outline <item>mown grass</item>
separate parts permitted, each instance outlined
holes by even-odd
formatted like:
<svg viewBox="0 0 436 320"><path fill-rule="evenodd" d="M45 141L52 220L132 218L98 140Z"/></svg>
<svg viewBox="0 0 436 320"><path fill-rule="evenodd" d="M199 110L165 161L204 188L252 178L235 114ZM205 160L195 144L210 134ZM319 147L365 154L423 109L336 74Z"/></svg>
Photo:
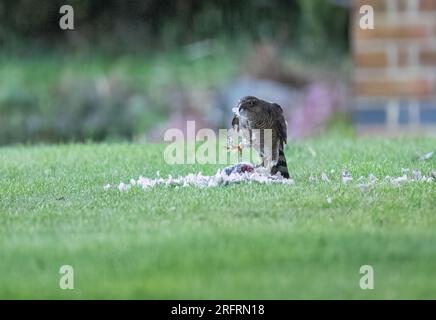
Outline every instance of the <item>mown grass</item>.
<svg viewBox="0 0 436 320"><path fill-rule="evenodd" d="M425 175L435 169L435 157L425 161L418 161L416 155L435 149L436 139L401 139L393 140L326 137L293 144L287 151L290 170L295 180L294 186L238 185L205 189L160 187L145 191L133 189L127 193L102 189L105 183L115 184L140 175L155 176L157 169L164 176L201 171L205 174L214 174L218 165L165 165L162 158L164 146L144 144L100 144L4 147L0 149L0 298L278 298L282 299L305 298L359 298L368 299L391 298L436 298L436 183L405 183L398 187L381 182L363 191L356 187L356 178L372 173L380 178L401 175L401 168L418 169ZM59 289L59 267L66 264L73 265L75 274L75 290ZM359 267L368 264L375 269L375 290L360 290ZM350 184L342 184L340 177L341 169L349 169L355 180ZM319 176L323 171L330 176L332 182L310 182L309 176Z"/></svg>

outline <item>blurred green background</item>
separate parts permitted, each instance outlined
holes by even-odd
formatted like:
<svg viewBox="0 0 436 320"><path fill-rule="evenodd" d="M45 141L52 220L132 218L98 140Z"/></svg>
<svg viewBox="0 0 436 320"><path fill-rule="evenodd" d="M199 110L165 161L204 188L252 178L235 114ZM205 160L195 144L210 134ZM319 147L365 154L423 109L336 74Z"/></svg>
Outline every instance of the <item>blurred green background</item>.
<svg viewBox="0 0 436 320"><path fill-rule="evenodd" d="M37 142L50 143L93 140L162 141L164 129L171 127L184 127L186 120L196 120L198 127L226 128L231 114L231 108L242 95L251 94L274 100L284 106L292 128L290 135L297 137L311 135L331 121L332 117L344 104L349 65L348 23L349 17L348 8L326 0L267 1L263 0L239 1L160 1L156 0L136 1L57 1L3 0L0 4L0 144L33 143ZM74 8L74 30L61 30L59 26L59 8L66 3Z"/></svg>

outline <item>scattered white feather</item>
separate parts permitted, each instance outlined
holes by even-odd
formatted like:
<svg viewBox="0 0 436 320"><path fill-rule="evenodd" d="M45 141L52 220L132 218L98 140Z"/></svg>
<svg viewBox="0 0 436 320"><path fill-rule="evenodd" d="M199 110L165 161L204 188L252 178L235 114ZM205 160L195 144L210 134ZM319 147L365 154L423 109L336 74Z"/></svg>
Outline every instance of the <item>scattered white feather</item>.
<svg viewBox="0 0 436 320"><path fill-rule="evenodd" d="M423 178L423 177L420 171L416 170L413 170L412 172L413 178L414 180L419 181Z"/></svg>
<svg viewBox="0 0 436 320"><path fill-rule="evenodd" d="M369 181L369 182L373 184L377 182L378 179L375 175L374 176L371 172L368 177Z"/></svg>
<svg viewBox="0 0 436 320"><path fill-rule="evenodd" d="M348 170L343 170L342 173L342 179L343 183L347 183L353 180L352 176L351 175Z"/></svg>
<svg viewBox="0 0 436 320"><path fill-rule="evenodd" d="M424 160L428 160L433 157L434 153L434 151L429 151L431 152L428 152L425 154L421 156L420 156L419 160L424 161Z"/></svg>
<svg viewBox="0 0 436 320"><path fill-rule="evenodd" d="M361 176L358 180L359 184L358 182L357 186L361 191L364 191L371 187L375 185L377 181L378 180L376 176L371 173L369 173L367 180L365 177Z"/></svg>
<svg viewBox="0 0 436 320"><path fill-rule="evenodd" d="M403 174L405 175L395 178L391 178L391 183L397 186L401 185L400 184L405 182L408 181L408 178L406 174Z"/></svg>
<svg viewBox="0 0 436 320"><path fill-rule="evenodd" d="M326 173L324 172L322 172L321 175L321 179L325 182L330 182L330 180Z"/></svg>
<svg viewBox="0 0 436 320"><path fill-rule="evenodd" d="M125 192L129 190L131 187L131 185L129 184L124 184L122 181L118 186L118 190L121 192Z"/></svg>

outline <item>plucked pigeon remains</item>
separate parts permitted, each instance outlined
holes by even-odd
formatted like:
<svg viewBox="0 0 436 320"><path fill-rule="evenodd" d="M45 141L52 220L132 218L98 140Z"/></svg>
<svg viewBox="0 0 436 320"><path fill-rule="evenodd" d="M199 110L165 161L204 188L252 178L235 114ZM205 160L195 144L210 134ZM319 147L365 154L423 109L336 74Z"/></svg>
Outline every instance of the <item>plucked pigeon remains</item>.
<svg viewBox="0 0 436 320"><path fill-rule="evenodd" d="M145 190L157 186L172 186L176 188L181 187L186 187L190 186L202 188L211 187L225 186L233 184L242 183L275 184L292 185L294 180L283 178L279 173L275 175L270 175L264 167L256 167L250 163L242 162L231 166L227 167L222 170L218 170L216 174L212 176L206 176L201 173L193 174L192 173L185 176L181 176L174 178L170 175L166 178L160 177L159 171L156 178L147 178L142 176L137 179L131 179L129 183L122 182L115 187L121 192L129 191L133 187L139 187ZM113 188L109 183L103 187L106 190Z"/></svg>
<svg viewBox="0 0 436 320"><path fill-rule="evenodd" d="M117 185L112 185L108 184L104 186L104 190L117 189L121 192L126 192L133 188L141 188L144 190L158 186L171 186L176 189L180 187L194 187L203 188L223 186L227 186L232 184L245 183L271 184L294 185L294 179L285 179L279 174L272 176L265 167L255 167L252 163L241 162L217 171L216 175L206 176L200 172L195 174L193 173L175 178L170 175L166 178L161 178L158 170L155 178L147 178L142 176L137 179L132 179L127 183L122 182ZM402 175L396 177L386 176L379 180L374 174L370 173L367 177L361 176L353 182L353 178L350 172L344 168L338 178L341 183L352 186L364 191L379 184L389 184L398 188L405 183L418 183L427 182L432 183L436 182L436 172L433 171L427 176L416 170L406 169L402 168ZM335 171L331 170L329 176L324 170L319 176L311 174L309 178L309 183L326 183L330 184L338 180L335 177ZM329 195L326 200L331 205L332 199Z"/></svg>

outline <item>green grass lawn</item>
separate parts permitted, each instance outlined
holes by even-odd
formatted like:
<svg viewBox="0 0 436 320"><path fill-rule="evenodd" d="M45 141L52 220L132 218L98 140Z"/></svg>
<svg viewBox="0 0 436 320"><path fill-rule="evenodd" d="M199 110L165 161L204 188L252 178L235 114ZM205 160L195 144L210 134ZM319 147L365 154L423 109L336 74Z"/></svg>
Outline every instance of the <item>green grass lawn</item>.
<svg viewBox="0 0 436 320"><path fill-rule="evenodd" d="M436 183L405 182L399 188L383 181L364 191L356 187L358 177L372 173L380 179L387 175L400 177L402 168L418 169L425 175L436 169L436 156L424 162L417 160L417 155L435 149L436 139L411 139L391 140L324 137L291 145L287 152L290 171L295 180L295 185L237 185L205 189L159 187L145 191L137 189L124 193L114 190L104 191L103 184L115 184L141 175L153 177L158 169L163 176L201 171L205 174L214 174L218 166L182 165L175 166L165 165L162 158L164 145L117 144L1 147L0 155L0 298L268 298L292 299L309 298L359 298L368 299L391 298L436 298ZM74 266L75 290L59 289L59 267L66 264ZM375 272L375 290L361 290L359 268L367 264L372 265ZM340 174L342 169L348 169L354 177L353 183L342 184ZM332 182L310 182L309 176L320 176L325 170Z"/></svg>

